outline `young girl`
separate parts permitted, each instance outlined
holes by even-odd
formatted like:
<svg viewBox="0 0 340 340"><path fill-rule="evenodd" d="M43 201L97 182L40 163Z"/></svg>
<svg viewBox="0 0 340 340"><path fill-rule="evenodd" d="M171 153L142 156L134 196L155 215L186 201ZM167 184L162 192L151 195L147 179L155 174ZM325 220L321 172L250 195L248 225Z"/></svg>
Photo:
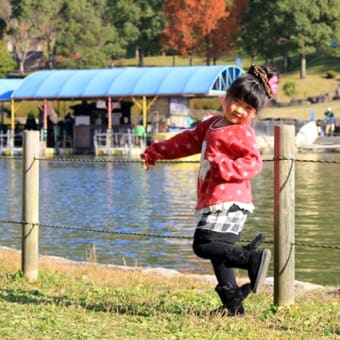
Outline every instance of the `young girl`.
<svg viewBox="0 0 340 340"><path fill-rule="evenodd" d="M167 140L150 145L141 156L144 167L148 170L154 165L156 160L170 160L194 154L201 153L200 166L197 187L197 203L196 208L199 219L194 235L193 250L200 257L211 261L218 283L216 290L222 302L222 306L214 312L230 316L237 315L241 316L245 314L242 302L251 291L258 293L262 287L268 270L271 254L269 249L257 250L257 246L263 241L265 235L261 234L246 247L236 246L249 212L254 211L250 180L260 173L262 166L261 156L256 143L255 134L249 122L267 103L276 94L278 87L278 73L268 66L262 66L252 65L248 71L233 82L227 91L223 104L223 116L214 116L206 120L201 121L194 129L184 131ZM240 287L237 284L233 268L247 269L250 282Z"/></svg>

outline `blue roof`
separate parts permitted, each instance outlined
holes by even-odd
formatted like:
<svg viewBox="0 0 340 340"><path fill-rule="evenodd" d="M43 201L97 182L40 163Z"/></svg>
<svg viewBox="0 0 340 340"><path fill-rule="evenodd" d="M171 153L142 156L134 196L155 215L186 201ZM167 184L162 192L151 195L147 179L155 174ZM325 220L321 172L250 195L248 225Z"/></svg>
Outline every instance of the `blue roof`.
<svg viewBox="0 0 340 340"><path fill-rule="evenodd" d="M205 95L216 96L224 93L231 83L244 71L236 65L220 65L218 66L163 67L133 67L102 69L74 70L46 70L33 73L24 79L20 86L13 93L11 98L18 99L42 99L108 97L145 96L172 96L176 95L185 96L192 96Z"/></svg>
<svg viewBox="0 0 340 340"><path fill-rule="evenodd" d="M16 79L12 78L14 79L0 79L0 101L7 101L11 99L11 96L14 90L22 83L23 79Z"/></svg>

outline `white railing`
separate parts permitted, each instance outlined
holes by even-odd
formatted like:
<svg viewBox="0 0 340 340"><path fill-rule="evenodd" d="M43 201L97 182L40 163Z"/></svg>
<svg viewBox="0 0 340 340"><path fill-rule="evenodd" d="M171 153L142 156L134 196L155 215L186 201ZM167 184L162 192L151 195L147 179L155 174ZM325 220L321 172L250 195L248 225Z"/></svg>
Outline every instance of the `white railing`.
<svg viewBox="0 0 340 340"><path fill-rule="evenodd" d="M7 130L7 132L1 131L0 132L0 152L2 153L9 150L11 151L10 154L14 148L21 148L22 146L22 133L15 133L11 130Z"/></svg>
<svg viewBox="0 0 340 340"><path fill-rule="evenodd" d="M278 119L269 119L263 120L259 119L259 120L256 119L252 121L252 125L254 129L257 136L274 136L274 127L277 125L294 125L295 127L295 131L298 132L301 127L305 124L306 124L306 121L298 120L290 119L292 120Z"/></svg>
<svg viewBox="0 0 340 340"><path fill-rule="evenodd" d="M113 132L109 129L105 132L101 132L103 131L96 130L94 134L94 141L93 139L95 152L97 155L98 150L102 150L104 153L111 154L113 153L113 150L123 150L123 153L130 154L132 150L137 148L141 149L145 149L146 142L145 138L135 135L132 130L129 129L127 132Z"/></svg>

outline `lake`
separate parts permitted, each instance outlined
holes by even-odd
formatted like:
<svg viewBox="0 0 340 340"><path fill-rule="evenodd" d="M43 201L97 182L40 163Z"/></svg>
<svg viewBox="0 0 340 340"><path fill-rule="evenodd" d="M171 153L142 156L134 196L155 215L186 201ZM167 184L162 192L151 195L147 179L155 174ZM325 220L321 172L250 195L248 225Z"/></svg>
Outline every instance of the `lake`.
<svg viewBox="0 0 340 340"><path fill-rule="evenodd" d="M187 163L160 164L147 173L138 162L96 162L95 157L71 159L67 161L40 160L40 223L48 226L40 226L40 253L82 261L92 259L95 248L96 262L122 265L162 267L204 274L212 274L210 263L197 257L192 251L191 240L196 224L194 213L196 198L196 178L199 164ZM331 286L340 285L339 247L340 205L338 191L340 187L340 154L298 154L296 165L296 261L296 279ZM253 193L256 210L249 216L242 237L248 241L261 231L267 234L267 246L273 250L273 161L264 161L264 171L253 182ZM0 159L1 193L0 220L21 221L22 161L13 159ZM0 245L21 249L21 224L1 223ZM110 232L78 231L71 228L87 228ZM159 237L170 234L173 238ZM273 263L269 275L273 276ZM52 226L60 226L66 228L56 228Z"/></svg>

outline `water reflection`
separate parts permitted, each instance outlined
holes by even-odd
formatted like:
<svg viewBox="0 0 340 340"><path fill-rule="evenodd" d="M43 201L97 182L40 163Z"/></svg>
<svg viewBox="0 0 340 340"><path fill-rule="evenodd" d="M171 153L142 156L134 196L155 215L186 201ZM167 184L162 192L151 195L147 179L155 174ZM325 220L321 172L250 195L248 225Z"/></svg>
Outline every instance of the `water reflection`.
<svg viewBox="0 0 340 340"><path fill-rule="evenodd" d="M163 164L146 173L138 163L53 162L42 161L40 168L40 223L52 225L99 228L116 232L146 234L192 236L197 220L193 214L196 201L196 178L199 164ZM40 227L40 253L66 257L77 260L85 260L88 247L96 246L97 262L145 266L151 265L211 274L210 262L197 258L192 252L190 239L166 238L112 234L88 231L75 231L71 229ZM337 170L340 164L328 164L315 162L321 156L330 161L340 159L337 155L323 155L301 154L298 159L315 160L313 162L296 162L296 242L311 244L338 245L339 217L338 213L340 204L337 198L337 190L340 186L340 177ZM339 285L339 249L315 248L297 245L296 250L296 279L331 285ZM261 231L266 231L268 240L273 240L273 161L264 162L264 171L253 182L253 191L256 210L250 215L243 235L243 239L249 239ZM13 160L0 160L0 176L4 179L0 189L1 197L5 198L0 206L0 219L21 220L21 161ZM0 244L8 247L20 248L21 240L21 226L12 225L0 225L1 233Z"/></svg>

